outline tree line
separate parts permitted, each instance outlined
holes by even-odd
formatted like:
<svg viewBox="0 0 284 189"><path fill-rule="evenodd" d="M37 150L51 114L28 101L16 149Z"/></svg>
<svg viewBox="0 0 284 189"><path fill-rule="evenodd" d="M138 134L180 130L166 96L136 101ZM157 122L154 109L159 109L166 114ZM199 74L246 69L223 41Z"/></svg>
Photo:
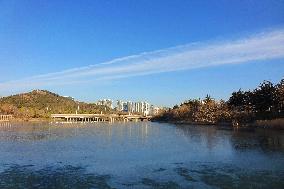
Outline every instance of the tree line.
<svg viewBox="0 0 284 189"><path fill-rule="evenodd" d="M215 100L208 95L203 99L190 99L179 105L176 105L172 108L157 115L153 120L160 121L185 122L189 123L212 124L218 124L223 123L237 125L247 125L253 123L257 120L270 120L284 117L284 78L279 83L275 84L269 81L263 81L256 89L244 91L240 89L237 91L232 93L227 101L221 100Z"/></svg>

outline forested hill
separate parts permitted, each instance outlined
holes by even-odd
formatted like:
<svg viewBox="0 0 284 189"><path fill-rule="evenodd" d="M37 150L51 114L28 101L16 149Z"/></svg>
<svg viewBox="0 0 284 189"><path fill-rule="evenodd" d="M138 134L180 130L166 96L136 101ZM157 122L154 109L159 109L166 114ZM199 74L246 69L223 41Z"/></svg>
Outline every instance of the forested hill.
<svg viewBox="0 0 284 189"><path fill-rule="evenodd" d="M61 96L57 94L44 90L35 90L31 92L19 94L6 97L0 98L0 114L12 114L16 117L23 118L42 118L49 117L53 113L75 113L77 109L79 113L92 113L109 112L110 110L103 106L99 106L95 104L81 102L75 101L71 98Z"/></svg>

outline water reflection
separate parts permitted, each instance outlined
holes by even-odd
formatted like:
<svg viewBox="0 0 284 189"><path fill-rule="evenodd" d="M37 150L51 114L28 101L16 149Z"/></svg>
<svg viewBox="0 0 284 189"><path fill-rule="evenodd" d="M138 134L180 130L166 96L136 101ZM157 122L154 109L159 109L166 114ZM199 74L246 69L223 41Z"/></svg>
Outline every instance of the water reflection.
<svg viewBox="0 0 284 189"><path fill-rule="evenodd" d="M5 122L0 124L0 141L29 141L52 140L76 137L97 137L105 144L111 145L114 141L122 143L129 140L132 143L146 144L154 138L159 141L162 136L165 140L169 135L177 136L186 143L195 144L210 151L214 151L218 148L228 148L228 144L237 150L259 148L266 150L284 150L284 132L282 131L265 130L261 129L251 132L232 130L220 130L210 126L196 126L176 125L175 127L165 124L165 128L160 133L161 126L149 122L135 123L99 123L95 124L85 123L61 124L39 123L15 123ZM173 131L175 133L169 133Z"/></svg>
<svg viewBox="0 0 284 189"><path fill-rule="evenodd" d="M188 138L188 141L193 142L200 144L203 144L210 150L214 149L219 146L223 146L229 142L233 148L237 149L235 150L254 149L259 148L265 151L269 150L282 151L284 150L284 131L271 130L259 129L255 129L254 131L248 130L250 131L242 130L221 130L215 127L209 126L195 126L177 125L177 134L183 137Z"/></svg>
<svg viewBox="0 0 284 189"><path fill-rule="evenodd" d="M209 151L213 151L217 149L218 148L228 148L229 141L231 136L225 131L221 131L212 126L208 126L190 125L176 125L177 133L177 134L186 138L188 142L193 143L196 145L201 146L204 148L208 149Z"/></svg>
<svg viewBox="0 0 284 189"><path fill-rule="evenodd" d="M232 134L232 139L231 139L233 147L238 150L257 149L261 149L264 151L272 150L273 151L280 151L278 150L284 151L284 135L283 131L282 131L258 129L252 132L240 131L234 131Z"/></svg>
<svg viewBox="0 0 284 189"><path fill-rule="evenodd" d="M56 139L71 137L82 135L103 135L110 143L113 138L118 138L122 139L134 137L136 138L138 137L141 141L145 141L148 135L151 131L148 125L150 123L144 122L138 125L131 123L115 123L117 124L109 123L73 123L69 124L57 123L50 123L46 122L40 123L31 123L21 122L15 123L5 122L1 123L0 121L0 140L21 141L49 140ZM155 128L156 135L158 130Z"/></svg>
<svg viewBox="0 0 284 189"><path fill-rule="evenodd" d="M1 129L6 129L11 127L13 125L9 122L0 122L0 129L3 128Z"/></svg>

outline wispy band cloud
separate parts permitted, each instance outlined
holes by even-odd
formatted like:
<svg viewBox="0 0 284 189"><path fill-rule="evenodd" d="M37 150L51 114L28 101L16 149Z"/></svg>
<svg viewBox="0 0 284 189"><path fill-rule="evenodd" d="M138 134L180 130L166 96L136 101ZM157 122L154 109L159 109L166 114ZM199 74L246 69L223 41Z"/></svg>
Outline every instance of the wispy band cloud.
<svg viewBox="0 0 284 189"><path fill-rule="evenodd" d="M227 64L244 63L254 61L280 58L284 58L284 29L279 29L271 31L259 33L240 39L214 42L203 44L195 43L151 52L147 52L139 54L120 58L99 64L76 68L59 72L45 74L8 82L0 83L0 90L10 90L22 88L26 89L30 88L68 84L77 84L95 80L100 80L130 77L135 76L174 71L191 69L212 66Z"/></svg>

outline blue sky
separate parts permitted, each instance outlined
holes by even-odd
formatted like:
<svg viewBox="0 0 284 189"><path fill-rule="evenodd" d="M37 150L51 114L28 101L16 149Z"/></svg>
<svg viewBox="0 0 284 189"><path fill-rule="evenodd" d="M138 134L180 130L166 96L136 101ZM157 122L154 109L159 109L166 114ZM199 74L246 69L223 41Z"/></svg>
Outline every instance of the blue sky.
<svg viewBox="0 0 284 189"><path fill-rule="evenodd" d="M170 106L190 98L204 97L209 94L217 99L227 99L233 90L254 88L264 80L278 82L284 75L284 53L282 44L284 31L284 1L184 1L180 0L174 1L143 0L139 1L40 1L0 0L0 97L20 92L28 91L34 88L45 89L64 95L73 96L77 99L91 102L103 98L134 100L146 100L154 104ZM240 53L236 52L241 42ZM68 75L71 71L72 76Z"/></svg>

